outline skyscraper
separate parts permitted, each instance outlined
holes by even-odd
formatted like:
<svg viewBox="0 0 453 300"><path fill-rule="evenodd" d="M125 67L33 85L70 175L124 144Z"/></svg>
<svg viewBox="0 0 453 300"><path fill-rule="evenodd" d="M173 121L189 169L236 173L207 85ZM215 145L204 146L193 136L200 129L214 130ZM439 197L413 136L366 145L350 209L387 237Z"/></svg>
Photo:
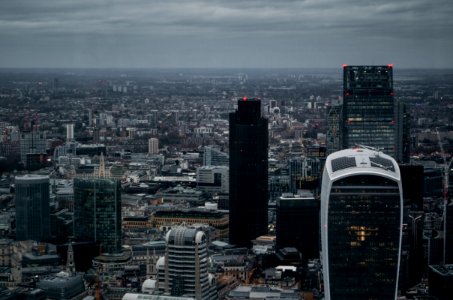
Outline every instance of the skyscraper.
<svg viewBox="0 0 453 300"><path fill-rule="evenodd" d="M173 296L186 296L195 298L197 300L212 300L217 299L214 281L214 278L209 275L208 270L207 238L204 232L200 229L187 227L178 227L169 231L166 236L167 248L165 258L165 263L164 278L160 277L158 285L160 290Z"/></svg>
<svg viewBox="0 0 453 300"><path fill-rule="evenodd" d="M403 116L402 110L399 110L394 98L393 81L393 66L345 66L343 68L343 87L342 132L342 149L351 148L358 144L366 145L380 150L398 160L401 160L402 142L398 142L402 137L402 133L398 132L397 123L399 115Z"/></svg>
<svg viewBox="0 0 453 300"><path fill-rule="evenodd" d="M121 197L120 182L117 180L106 178L86 177L88 178L74 178L74 233L76 240L83 241L93 241L101 244L101 252L110 254L121 253Z"/></svg>
<svg viewBox="0 0 453 300"><path fill-rule="evenodd" d="M402 232L402 193L400 172L395 160L381 152L360 148L339 151L328 156L323 175L321 198L321 218L322 254L325 290L325 296L327 300L348 299L396 299L397 292Z"/></svg>
<svg viewBox="0 0 453 300"><path fill-rule="evenodd" d="M40 175L24 175L15 178L16 196L16 240L31 240L42 241L50 236L50 220L49 197L49 177Z"/></svg>
<svg viewBox="0 0 453 300"><path fill-rule="evenodd" d="M261 116L261 101L258 99L249 99L245 98L238 100L238 109L229 115L229 124L230 180L230 202L229 206L230 216L230 243L240 246L244 246L251 247L251 240L261 235L267 234L268 218L268 125L267 120Z"/></svg>

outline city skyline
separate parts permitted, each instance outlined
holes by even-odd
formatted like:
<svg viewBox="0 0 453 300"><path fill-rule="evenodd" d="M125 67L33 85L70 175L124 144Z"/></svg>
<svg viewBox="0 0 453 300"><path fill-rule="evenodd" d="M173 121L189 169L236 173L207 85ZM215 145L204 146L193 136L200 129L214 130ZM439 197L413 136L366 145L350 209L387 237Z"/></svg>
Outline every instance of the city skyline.
<svg viewBox="0 0 453 300"><path fill-rule="evenodd" d="M335 67L344 63L353 65L394 63L403 68L453 68L453 59L450 54L453 43L451 36L453 6L449 1L440 0L436 4L426 0L393 2L388 0L366 3L351 0L345 1L332 0L316 1L285 1L275 2L266 0L242 2L238 1L183 1L175 2L155 1L151 3L138 0L126 4L119 1L95 3L88 1L67 2L33 1L22 0L2 3L0 7L0 54L2 58L0 67L104 67L109 68L166 67L231 67L248 68L303 67Z"/></svg>

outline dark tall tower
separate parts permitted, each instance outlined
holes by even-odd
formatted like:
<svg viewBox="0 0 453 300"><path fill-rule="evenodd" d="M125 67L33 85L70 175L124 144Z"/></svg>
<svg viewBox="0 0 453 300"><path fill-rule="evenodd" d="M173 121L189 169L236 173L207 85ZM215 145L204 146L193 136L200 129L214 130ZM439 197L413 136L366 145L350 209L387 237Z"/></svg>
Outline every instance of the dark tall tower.
<svg viewBox="0 0 453 300"><path fill-rule="evenodd" d="M251 240L263 234L267 234L268 218L268 126L267 120L261 116L261 101L258 99L249 99L245 98L238 100L238 110L230 114L230 122L229 129L230 139L229 143L230 159L230 243L240 246L251 246Z"/></svg>
<svg viewBox="0 0 453 300"><path fill-rule="evenodd" d="M342 139L343 149L351 148L359 144L377 148L387 154L400 161L402 156L402 143L396 141L402 138L402 134L398 132L397 124L398 114L398 107L395 103L394 99L393 80L393 66L345 66L343 68L344 75L343 84Z"/></svg>

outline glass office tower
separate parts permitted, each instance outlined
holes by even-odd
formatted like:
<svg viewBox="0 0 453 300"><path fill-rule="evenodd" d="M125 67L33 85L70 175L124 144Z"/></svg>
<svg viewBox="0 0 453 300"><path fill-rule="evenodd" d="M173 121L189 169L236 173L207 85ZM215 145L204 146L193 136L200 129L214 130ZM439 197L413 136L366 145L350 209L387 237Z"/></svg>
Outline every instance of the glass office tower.
<svg viewBox="0 0 453 300"><path fill-rule="evenodd" d="M29 240L44 241L45 239L50 237L50 219L49 196L49 176L37 175L28 174L30 175L19 176L15 177L16 197L15 203L16 213L16 240Z"/></svg>
<svg viewBox="0 0 453 300"><path fill-rule="evenodd" d="M358 144L362 144L376 148L393 157L398 160L400 156L397 151L398 144L396 140L399 136L396 131L396 126L397 118L393 87L393 66L345 66L343 68L343 108L342 113L343 117L342 136L343 149L351 148Z"/></svg>
<svg viewBox="0 0 453 300"><path fill-rule="evenodd" d="M258 99L249 99L245 98L238 100L238 110L230 114L229 120L230 188L230 201L229 205L230 217L230 243L244 247L251 247L251 240L261 235L267 234L268 218L268 124L267 120L261 116L261 101Z"/></svg>
<svg viewBox="0 0 453 300"><path fill-rule="evenodd" d="M402 192L400 174L396 161L389 156L377 151L361 148L338 151L328 156L324 170L321 195L321 216L322 256L326 299L338 300L349 299L396 299L397 291L402 233Z"/></svg>
<svg viewBox="0 0 453 300"><path fill-rule="evenodd" d="M74 178L74 230L75 238L80 241L93 241L101 244L101 253L112 254L121 253L121 189L120 181L114 179L104 178L89 177L85 178Z"/></svg>

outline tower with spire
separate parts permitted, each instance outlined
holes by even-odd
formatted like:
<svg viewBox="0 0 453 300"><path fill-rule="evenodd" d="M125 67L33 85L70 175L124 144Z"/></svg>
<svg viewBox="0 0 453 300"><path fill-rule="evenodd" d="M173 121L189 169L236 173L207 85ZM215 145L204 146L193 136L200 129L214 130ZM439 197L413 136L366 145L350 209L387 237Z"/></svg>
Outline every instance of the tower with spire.
<svg viewBox="0 0 453 300"><path fill-rule="evenodd" d="M70 241L68 245L67 256L66 268L66 272L67 272L71 275L75 273L74 253L73 251L72 242L73 241Z"/></svg>

